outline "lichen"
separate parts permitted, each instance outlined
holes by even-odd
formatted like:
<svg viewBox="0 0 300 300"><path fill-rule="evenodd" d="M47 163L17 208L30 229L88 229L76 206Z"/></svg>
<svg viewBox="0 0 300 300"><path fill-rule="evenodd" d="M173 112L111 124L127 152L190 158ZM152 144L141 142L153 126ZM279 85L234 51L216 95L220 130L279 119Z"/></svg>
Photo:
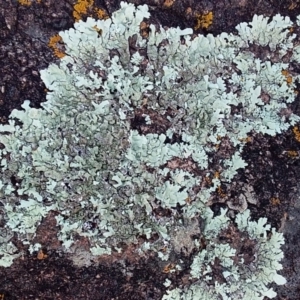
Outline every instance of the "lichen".
<svg viewBox="0 0 300 300"><path fill-rule="evenodd" d="M61 58L65 56L66 55L60 48L60 44L62 43L62 39L61 36L56 34L57 35L51 36L49 40L48 45L54 52L55 56L58 56L56 57Z"/></svg>
<svg viewBox="0 0 300 300"><path fill-rule="evenodd" d="M104 19L104 20L109 18L108 14L107 13L104 9L96 8L95 7L95 11L97 16L100 20Z"/></svg>
<svg viewBox="0 0 300 300"><path fill-rule="evenodd" d="M260 299L264 296L274 297L275 293L266 286L270 283L284 284L284 279L277 272L281 267L283 237L268 225L265 218L250 222L250 213L247 207L235 207L231 202L231 220L226 209L215 214L209 206L209 200L214 193L227 197L221 185L228 186L247 165L243 158L243 150L251 135L258 133L275 136L293 126L295 135L300 133L296 124L300 119L296 114L281 114L296 97L294 90L300 76L293 73L293 80L288 81L282 70L289 70L289 63L270 61L268 55L256 58L249 47L249 43L266 46L280 57L293 50L294 35L290 34L291 21L278 15L270 22L262 16L254 16L253 22L237 25L238 35L223 33L219 35L193 36L193 29L165 28L141 23L151 16L146 5L136 7L122 2L120 10L114 12L110 19L77 21L72 29L58 33L64 44L66 56L39 73L47 89L47 100L40 109L31 108L27 99L22 106L23 110L13 110L8 124L0 126L1 142L5 147L0 150L1 160L0 199L5 215L6 229L34 250L32 243L38 224L51 211L56 211L56 221L60 228L58 235L66 252L73 245L78 235L88 238L92 255L109 255L123 250L122 246L135 244L137 253L152 251L168 265L170 254L182 252L184 246L188 255L194 253L191 268L191 280L197 280L191 286L167 292L163 299L193 299L193 294L212 299ZM243 261L241 249L224 238L224 233L231 230L239 237L236 242L246 242L253 247L255 261ZM146 109L150 114L144 114L145 121L139 130L131 127L138 110ZM143 128L150 128L156 122L150 113L160 117L165 126L151 132L143 132ZM15 256L6 249L4 244L0 264L9 265ZM180 241L184 240L184 233L200 236L208 245L203 249L199 241L187 236L185 245L181 248ZM76 9L77 14L86 13L92 2L82 0ZM213 277L212 268L219 260L222 282ZM224 140L232 150L221 157L218 152Z"/></svg>
<svg viewBox="0 0 300 300"><path fill-rule="evenodd" d="M295 126L292 128L293 134L294 132L294 137L296 140L296 141L300 142L300 131L298 127L299 126Z"/></svg>
<svg viewBox="0 0 300 300"><path fill-rule="evenodd" d="M194 27L195 30L203 29L207 29L212 25L214 16L212 11L202 14L196 14L196 25Z"/></svg>
<svg viewBox="0 0 300 300"><path fill-rule="evenodd" d="M89 9L93 6L94 2L94 0L78 0L74 6L73 15L74 18L76 22L77 22L82 19L83 16L87 15Z"/></svg>
<svg viewBox="0 0 300 300"><path fill-rule="evenodd" d="M285 75L286 81L288 85L292 83L292 79L293 80L291 75L290 74L288 70L282 70L282 72L281 72L284 77Z"/></svg>
<svg viewBox="0 0 300 300"><path fill-rule="evenodd" d="M31 6L32 2L31 0L18 0L18 2L20 5L27 6Z"/></svg>
<svg viewBox="0 0 300 300"><path fill-rule="evenodd" d="M73 16L76 22L85 18L89 16L90 17L94 17L98 19L108 19L109 17L106 11L102 8L97 7L95 1L93 0L77 0L73 8Z"/></svg>
<svg viewBox="0 0 300 300"><path fill-rule="evenodd" d="M163 6L169 8L174 4L175 0L165 0L163 4Z"/></svg>

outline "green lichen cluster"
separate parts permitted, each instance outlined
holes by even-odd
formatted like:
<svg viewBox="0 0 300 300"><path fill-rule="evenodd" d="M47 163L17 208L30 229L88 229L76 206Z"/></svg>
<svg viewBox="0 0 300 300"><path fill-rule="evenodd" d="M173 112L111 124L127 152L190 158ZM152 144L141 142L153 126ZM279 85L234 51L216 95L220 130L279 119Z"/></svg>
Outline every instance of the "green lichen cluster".
<svg viewBox="0 0 300 300"><path fill-rule="evenodd" d="M282 63L281 59L288 51L292 52L295 36L287 30L294 24L288 19L277 15L268 23L266 18L255 16L251 24L243 23L237 26L238 35L223 33L218 36L192 36L192 29L164 28L151 25L149 35L145 37L140 36L140 23L150 16L147 5L136 7L131 4L121 3L121 9L112 14L112 19L79 21L70 30L59 33L66 47L66 54L58 65L52 64L40 74L48 90L47 100L40 109L30 108L30 101L25 101L21 110L13 110L8 125L0 125L2 148L0 198L5 216L6 228L10 233L15 232L23 243L30 244L41 221L51 211L55 211L57 223L60 227L58 237L67 251L74 243L77 235L89 238L92 255L110 254L114 251L122 251L122 245L137 244L140 236L145 241L137 246L139 252L153 250L164 260L173 251L180 253L184 247L182 233L190 230L199 234L207 241L207 249L202 249L199 241L186 237L190 248L199 250L191 266L191 278L200 280L184 290L171 289L164 299L196 299L193 295L201 294L203 299L260 299L264 296L272 297L276 294L266 286L271 282L284 284L284 279L276 273L280 268L282 235L271 229L264 219L251 223L248 210L230 221L225 210L217 217L206 204L221 183L229 184L239 170L247 165L240 155L249 132L276 135L300 120L299 116L283 113L295 98L294 88L300 76L293 74L293 82L287 82L281 71L289 68L289 63ZM144 133L130 128L137 110L145 106L168 124L165 132ZM234 228L241 241L246 240L254 245L254 261L245 262L242 257L235 259L241 252L219 237L227 228ZM222 177L215 177L209 185L202 183L213 174L212 161L223 138L234 150L217 163ZM1 265L10 265L16 254L1 247ZM214 280L212 269L217 257L220 261L218 266L222 271L223 283ZM251 50L251 44L269 48L258 58ZM154 123L153 114L145 114L145 126ZM158 208L169 212L160 216L154 213ZM299 62L298 49L291 58ZM181 167L178 161L185 162L188 167Z"/></svg>

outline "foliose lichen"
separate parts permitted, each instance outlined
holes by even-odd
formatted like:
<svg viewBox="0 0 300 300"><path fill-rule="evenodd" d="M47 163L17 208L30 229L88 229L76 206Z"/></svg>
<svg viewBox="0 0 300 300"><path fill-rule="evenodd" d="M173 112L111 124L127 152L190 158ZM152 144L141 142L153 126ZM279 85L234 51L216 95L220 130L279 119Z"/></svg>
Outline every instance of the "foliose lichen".
<svg viewBox="0 0 300 300"><path fill-rule="evenodd" d="M198 249L191 266L192 285L183 289L170 289L163 299L196 299L194 295L201 295L202 299L261 299L265 296L274 297L275 292L266 286L271 282L284 285L285 279L276 273L281 267L283 237L268 225L265 218L252 223L249 218L249 209L237 215L235 220L229 219L226 209L216 216L206 203L222 183L230 183L239 170L248 166L241 156L249 132L276 135L296 124L300 118L292 113L283 114L295 97L295 85L300 76L294 73L289 83L281 70L287 70L291 61L300 62L299 49L292 44L296 36L288 31L293 24L289 18L276 15L271 22L261 16L254 16L252 23L243 23L237 26L238 35L223 33L215 37L211 34L194 36L192 29L166 28L150 25L148 36L140 35L140 23L150 16L147 5L135 7L131 4L121 3L121 7L110 19L79 21L71 29L58 33L64 42L66 55L61 58L59 65L53 63L40 74L48 90L47 99L40 109L31 108L27 99L22 106L23 110L14 110L10 116L9 124L0 126L2 148L0 152L1 158L0 199L5 216L6 228L10 235L15 232L24 244L30 244L41 221L51 210L57 213L56 220L60 228L59 237L66 251L74 244L76 235L88 237L93 255L101 255L123 250L121 245L137 243L140 236L146 237L138 251L156 251L161 259L168 259L168 254L178 248L179 233L188 228L197 228L207 243L206 249L202 249L199 240L193 240L194 249ZM168 122L167 131L144 134L130 127L136 110L145 106ZM209 185L204 184L205 178L213 174L212 159L222 139L226 139L234 151L217 164L221 176L215 176ZM220 237L227 230L233 230L241 244L246 241L254 248L252 259L242 257L241 250ZM0 264L7 267L17 255L3 245L8 241L2 239ZM251 50L252 43L262 47L270 46L258 59ZM280 62L287 51L294 52L289 63ZM158 216L153 212L158 208L168 210L169 214ZM213 268L220 270L220 278L213 278ZM145 124L154 122L148 114ZM180 167L179 161L184 161L188 167ZM270 50L274 55L271 61Z"/></svg>

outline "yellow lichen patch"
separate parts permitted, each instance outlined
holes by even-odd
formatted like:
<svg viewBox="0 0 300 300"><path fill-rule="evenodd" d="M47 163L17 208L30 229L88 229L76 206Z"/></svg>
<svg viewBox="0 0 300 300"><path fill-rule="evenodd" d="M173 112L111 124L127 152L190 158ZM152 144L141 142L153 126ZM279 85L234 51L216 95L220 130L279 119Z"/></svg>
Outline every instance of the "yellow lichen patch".
<svg viewBox="0 0 300 300"><path fill-rule="evenodd" d="M94 0L78 0L76 4L74 6L73 16L76 22L80 20L83 16L87 15L88 11L92 6L94 2Z"/></svg>
<svg viewBox="0 0 300 300"><path fill-rule="evenodd" d="M165 0L163 6L166 7L171 7L175 1L173 0Z"/></svg>
<svg viewBox="0 0 300 300"><path fill-rule="evenodd" d="M294 158L298 156L298 152L294 150L289 150L288 152L287 150L287 155L290 157Z"/></svg>
<svg viewBox="0 0 300 300"><path fill-rule="evenodd" d="M50 37L48 45L53 50L55 55L59 58L61 58L65 56L66 54L57 46L63 42L61 36L58 35L58 34L51 37Z"/></svg>
<svg viewBox="0 0 300 300"><path fill-rule="evenodd" d="M288 86L289 85L292 83L292 77L289 72L288 70L282 70L281 72L283 76L285 76Z"/></svg>
<svg viewBox="0 0 300 300"><path fill-rule="evenodd" d="M212 24L213 20L213 12L209 12L205 14L196 14L196 25L194 27L195 30L202 29L206 29Z"/></svg>
<svg viewBox="0 0 300 300"><path fill-rule="evenodd" d="M105 10L103 9L96 8L95 11L96 14L99 19L104 20L108 19L109 17L109 16Z"/></svg>
<svg viewBox="0 0 300 300"><path fill-rule="evenodd" d="M29 6L33 3L29 0L18 0L19 4L21 5L28 6Z"/></svg>
<svg viewBox="0 0 300 300"><path fill-rule="evenodd" d="M272 197L270 200L271 205L273 206L277 206L281 204L281 203L280 199L276 197Z"/></svg>
<svg viewBox="0 0 300 300"><path fill-rule="evenodd" d="M300 132L298 127L296 126L293 127L293 132L296 140L299 142L300 142Z"/></svg>

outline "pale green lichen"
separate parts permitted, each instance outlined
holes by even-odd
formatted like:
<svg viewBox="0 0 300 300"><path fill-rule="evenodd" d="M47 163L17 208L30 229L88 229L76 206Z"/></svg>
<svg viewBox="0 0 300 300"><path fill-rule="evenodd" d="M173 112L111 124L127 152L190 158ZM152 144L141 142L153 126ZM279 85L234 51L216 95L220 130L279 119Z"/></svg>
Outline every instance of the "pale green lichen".
<svg viewBox="0 0 300 300"><path fill-rule="evenodd" d="M235 230L235 247L226 243L219 239L219 234L228 227L233 225L226 215L226 210L223 210L220 216L210 219L210 223L205 228L204 235L206 238L206 248L201 250L194 258L191 268L191 277L199 280L182 290L177 288L169 291L163 298L164 300L207 299L225 299L229 300L238 299L248 300L257 299L272 298L277 295L272 288L266 286L273 281L278 284L286 284L286 279L276 272L282 269L282 265L278 262L283 258L283 254L280 248L284 241L282 233L276 232L274 228L271 230L270 225L266 224L266 218L261 218L256 222L250 220L250 213L248 209L243 213L238 215L236 219L236 230L240 231L239 235ZM251 242L254 249L247 249L253 252L249 260L249 251L245 257L241 250L242 247L247 247ZM217 268L223 272L215 274L213 268ZM219 283L221 277L223 282ZM271 231L271 235L266 234Z"/></svg>
<svg viewBox="0 0 300 300"><path fill-rule="evenodd" d="M216 257L223 271L222 275L226 282L219 285L217 280L214 280L215 284L215 290L218 290L218 285L224 300L224 295L228 295L226 299L261 299L265 296L272 298L277 294L272 289L268 289L266 285L274 281L278 284L285 284L286 280L276 272L282 269L282 265L278 262L283 258L283 254L280 248L284 241L282 233L277 233L273 227L270 237L266 234L271 231L270 225L266 224L266 218L260 218L258 222L250 221L250 212L247 210L241 214L238 214L236 218L237 228L241 233L239 236L240 239L239 243L245 246L253 241L253 257L245 259L240 250L232 248L232 245L222 243L222 241L218 241L218 234L226 228L226 223L229 223L229 219L225 215L225 210L219 216L211 220L210 227L214 230L209 232L204 231L204 234L207 238L207 247L196 255L191 266L191 276L200 280L208 283L213 279L212 265L216 264ZM236 237L235 243L236 245L239 237Z"/></svg>
<svg viewBox="0 0 300 300"><path fill-rule="evenodd" d="M294 90L299 79L298 75L293 76L293 81L288 84L282 70L289 69L289 63L271 62L267 54L258 60L248 47L251 42L263 47L268 46L280 58L288 51L292 52L295 35L290 35L288 29L292 25L291 21L278 15L269 23L265 17L255 16L251 24L243 23L237 27L239 35L223 33L215 37L211 34L192 37L193 30L150 26L149 36L145 38L139 34L141 21L150 16L146 5L136 7L132 4L121 3L121 9L115 12L110 19L79 21L69 30L59 33L65 44L65 55L59 65L53 64L41 72L41 77L49 91L41 109L30 108L29 101L24 102L21 110L14 110L7 125L0 126L2 148L0 195L7 231L16 233L23 244L31 244L38 225L50 211L57 211L56 221L60 228L58 235L66 251L74 244L77 234L88 238L92 254L99 255L122 251L122 245L136 243L142 235L146 241L138 247L137 252L155 251L161 259L167 260L172 251L180 253L180 241L184 232L194 231L208 241L207 249L201 249L197 240L187 239L189 251L199 249L191 266L191 276L200 280L182 290L174 289L165 294L164 299L215 299L260 299L264 296L272 297L276 294L266 286L271 282L283 284L284 280L277 272L280 268L282 236L269 228L265 219L249 222L249 210L237 216L234 223L223 210L217 217L207 205L212 194L223 183L230 183L238 171L247 166L241 155L247 136L250 132L274 135L283 131L300 120L297 115L282 113L295 98ZM229 243L222 242L217 236L232 225L243 240L247 238L255 244L255 261L250 275L242 260L234 261L237 250ZM166 131L146 134L130 128L135 112L145 104L168 124ZM216 163L221 175L212 179L210 185L201 184L213 174L210 165L223 137L233 149L233 153ZM212 280L212 264L219 257L224 283ZM8 266L16 255L2 246L0 264ZM158 216L154 213L157 208L169 210L170 215ZM151 125L155 120L146 115L145 125ZM188 167L182 168L176 160L189 162ZM299 61L298 48L291 58Z"/></svg>

